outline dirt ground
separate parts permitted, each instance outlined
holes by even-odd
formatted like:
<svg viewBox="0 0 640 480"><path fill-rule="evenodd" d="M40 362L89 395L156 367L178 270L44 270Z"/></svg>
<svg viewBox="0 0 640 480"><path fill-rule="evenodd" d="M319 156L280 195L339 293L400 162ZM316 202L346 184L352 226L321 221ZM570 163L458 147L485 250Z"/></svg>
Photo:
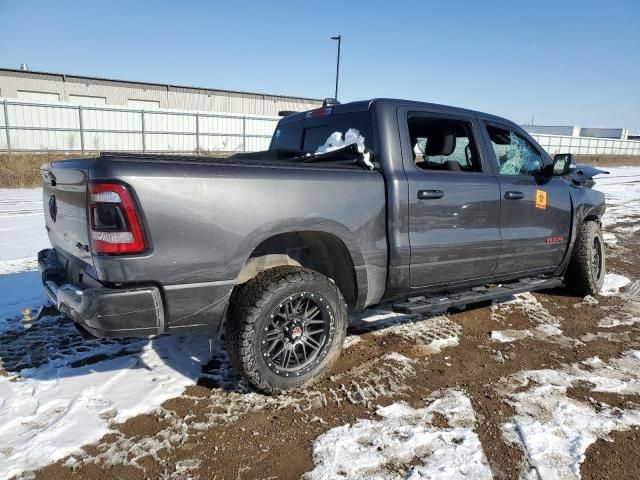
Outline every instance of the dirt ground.
<svg viewBox="0 0 640 480"><path fill-rule="evenodd" d="M510 377L524 370L559 369L596 357L606 361L633 349L640 349L640 323L603 329L598 323L606 317L621 317L639 305L632 295L598 297L597 302L575 297L561 289L535 293L527 302L510 305L481 305L416 322L405 319L394 325L394 321L361 322L355 317L348 346L328 377L305 390L270 398L251 391L230 368L224 350L219 347L197 384L187 388L183 395L168 401L153 413L137 416L121 424L112 424L113 432L76 454L34 473L37 479L148 479L191 478L214 479L295 479L314 469L312 442L320 435L337 426L375 417L376 407L403 401L418 409L433 392L447 388L461 388L470 400L477 419L475 429L495 479L517 479L531 466L523 449L506 441L501 426L516 413L510 395L502 388ZM583 479L621 479L640 478L640 431L635 427L601 438L589 447L579 471ZM618 244L608 248L608 269L633 279L640 279L640 239L637 233L618 235ZM640 407L639 396L596 392L592 385L577 383L567 390L567 396L585 404L598 404L600 408ZM510 332L533 332L513 342L500 343L491 338L491 332L499 330ZM405 472L413 464L409 461L401 465L387 465L389 474ZM554 321L560 322L561 334L546 334L547 328ZM443 417L433 421L446 428L447 420ZM640 221L639 217L627 219L632 223ZM432 341L442 340L437 349Z"/></svg>

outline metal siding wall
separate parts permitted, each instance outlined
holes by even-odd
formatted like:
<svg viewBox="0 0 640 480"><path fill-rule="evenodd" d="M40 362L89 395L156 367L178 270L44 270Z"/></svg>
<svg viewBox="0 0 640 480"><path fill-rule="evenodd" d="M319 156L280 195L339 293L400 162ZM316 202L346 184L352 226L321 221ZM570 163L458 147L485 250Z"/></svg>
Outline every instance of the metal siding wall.
<svg viewBox="0 0 640 480"><path fill-rule="evenodd" d="M12 150L21 151L82 151L98 151L102 150L192 153L196 151L252 151L266 149L279 117L251 115L244 116L203 111L155 110L94 106L76 106L62 103L50 104L26 103L0 99L0 150L8 150L4 117L4 108L6 104ZM557 153L640 155L640 141L628 141L602 138L531 134L550 155ZM212 102L228 102L238 108L255 108L264 98L255 95L249 96L234 96L209 97ZM271 102L271 108L285 109L291 106Z"/></svg>
<svg viewBox="0 0 640 480"><path fill-rule="evenodd" d="M61 102L70 101L69 95L104 97L107 105L126 106L129 99L139 100L158 101L161 109L194 110L249 115L259 115L276 116L280 110L293 110L302 111L320 107L323 101L318 100L270 95L170 86L74 77L64 77L53 74L41 74L33 72L0 72L0 90L5 98L16 101L17 90L25 90L58 94Z"/></svg>

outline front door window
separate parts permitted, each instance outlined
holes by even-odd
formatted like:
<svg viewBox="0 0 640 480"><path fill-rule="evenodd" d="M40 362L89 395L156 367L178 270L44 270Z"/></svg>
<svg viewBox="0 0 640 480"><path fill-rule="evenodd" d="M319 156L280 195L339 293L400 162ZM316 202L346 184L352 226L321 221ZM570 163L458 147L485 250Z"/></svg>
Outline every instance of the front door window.
<svg viewBox="0 0 640 480"><path fill-rule="evenodd" d="M541 154L538 151L530 142L514 131L492 126L488 126L487 128L491 142L498 164L498 170L500 175L514 176L538 176L542 171L543 162Z"/></svg>

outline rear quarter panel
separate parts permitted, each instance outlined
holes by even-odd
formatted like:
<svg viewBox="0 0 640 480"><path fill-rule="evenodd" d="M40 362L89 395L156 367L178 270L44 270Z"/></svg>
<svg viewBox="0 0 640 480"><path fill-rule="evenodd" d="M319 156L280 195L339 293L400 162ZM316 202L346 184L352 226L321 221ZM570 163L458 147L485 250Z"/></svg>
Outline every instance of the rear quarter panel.
<svg viewBox="0 0 640 480"><path fill-rule="evenodd" d="M377 282L377 276L386 275L386 235L384 182L379 172L321 167L246 165L198 162L164 162L103 159L97 161L90 178L101 180L118 179L133 187L151 243L150 251L144 255L121 257L95 256L94 262L99 279L111 282L157 283L165 289L171 323L177 325L207 322L204 316L224 296L230 293L237 275L252 252L261 242L276 234L297 231L318 231L333 234L342 240L351 254L356 269L361 270L368 283Z"/></svg>

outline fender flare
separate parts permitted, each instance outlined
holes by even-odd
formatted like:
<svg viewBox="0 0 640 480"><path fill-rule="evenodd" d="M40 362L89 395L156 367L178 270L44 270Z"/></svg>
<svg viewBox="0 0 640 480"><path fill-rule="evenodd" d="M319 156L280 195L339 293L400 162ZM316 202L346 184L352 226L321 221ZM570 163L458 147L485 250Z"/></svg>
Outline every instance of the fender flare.
<svg viewBox="0 0 640 480"><path fill-rule="evenodd" d="M560 276L564 275L569 263L574 249L577 233L582 225L586 221L595 220L601 224L601 219L606 209L606 205L604 201L604 196L601 192L597 192L600 201L595 201L591 198L596 192L585 187L570 187L571 212L572 216L570 239L564 258L558 268L554 271L554 275Z"/></svg>

